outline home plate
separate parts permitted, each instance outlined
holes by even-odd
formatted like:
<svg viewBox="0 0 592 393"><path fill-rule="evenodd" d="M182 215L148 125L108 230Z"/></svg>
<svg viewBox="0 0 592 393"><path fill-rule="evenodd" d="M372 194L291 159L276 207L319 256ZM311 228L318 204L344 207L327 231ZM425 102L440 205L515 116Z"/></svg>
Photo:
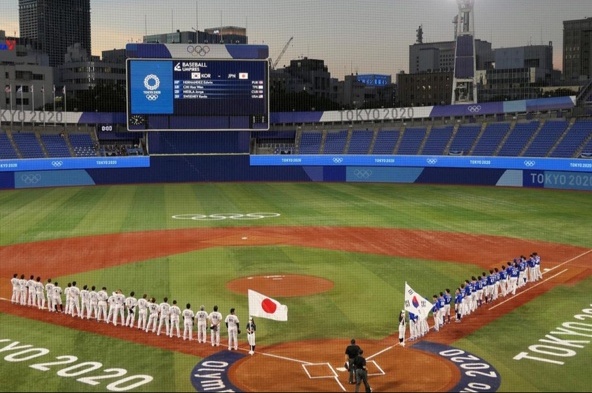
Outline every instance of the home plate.
<svg viewBox="0 0 592 393"><path fill-rule="evenodd" d="M247 240L247 237L243 237L240 239L244 240Z"/></svg>

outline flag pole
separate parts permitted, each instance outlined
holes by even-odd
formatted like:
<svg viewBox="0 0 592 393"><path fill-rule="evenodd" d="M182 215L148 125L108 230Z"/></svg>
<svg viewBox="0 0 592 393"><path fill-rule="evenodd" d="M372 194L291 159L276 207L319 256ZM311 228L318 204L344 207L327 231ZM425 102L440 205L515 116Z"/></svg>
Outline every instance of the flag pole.
<svg viewBox="0 0 592 393"><path fill-rule="evenodd" d="M20 88L21 104L22 119L21 117L21 131L24 127L24 102L23 91L23 87L21 84Z"/></svg>
<svg viewBox="0 0 592 393"><path fill-rule="evenodd" d="M41 87L42 97L43 104L42 107L43 117L43 121L44 129L46 124L45 107L45 91L44 86Z"/></svg>
<svg viewBox="0 0 592 393"><path fill-rule="evenodd" d="M13 109L12 92L12 87L13 86L9 85L9 97L10 103L11 121L11 130L12 132L13 122Z"/></svg>
<svg viewBox="0 0 592 393"><path fill-rule="evenodd" d="M56 102L55 91L55 85L53 85L53 90L52 88L53 96L53 111L54 125L54 129L56 126L56 105L55 100Z"/></svg>
<svg viewBox="0 0 592 393"><path fill-rule="evenodd" d="M67 119L66 121L67 111L67 101L66 90L66 86L63 87L64 103L64 129L66 129Z"/></svg>
<svg viewBox="0 0 592 393"><path fill-rule="evenodd" d="M34 111L35 110L34 99L34 88L32 84L31 87L31 94L32 104L31 111Z"/></svg>

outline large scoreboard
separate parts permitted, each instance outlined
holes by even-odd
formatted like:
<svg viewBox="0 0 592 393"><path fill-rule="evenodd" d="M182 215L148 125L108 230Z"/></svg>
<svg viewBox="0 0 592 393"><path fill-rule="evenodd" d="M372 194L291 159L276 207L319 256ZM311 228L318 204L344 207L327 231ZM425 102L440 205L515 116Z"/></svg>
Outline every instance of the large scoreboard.
<svg viewBox="0 0 592 393"><path fill-rule="evenodd" d="M149 131L184 130L188 131L215 130L269 130L269 62L267 58L261 59L262 53L260 46L256 46L255 51L244 50L250 45L244 45L237 51L228 50L228 45L154 44L145 44L144 51L139 51L136 43L134 49L147 57L127 56L127 128L131 131ZM164 51L150 45L164 46Z"/></svg>

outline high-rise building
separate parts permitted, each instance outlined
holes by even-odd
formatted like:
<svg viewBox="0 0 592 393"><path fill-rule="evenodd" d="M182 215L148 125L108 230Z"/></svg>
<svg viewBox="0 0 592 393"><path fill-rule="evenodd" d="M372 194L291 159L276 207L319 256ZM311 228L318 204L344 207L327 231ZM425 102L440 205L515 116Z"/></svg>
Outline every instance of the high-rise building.
<svg viewBox="0 0 592 393"><path fill-rule="evenodd" d="M585 19L565 21L563 23L564 28L563 35L563 71L565 81L570 82L580 82L592 78L592 16Z"/></svg>
<svg viewBox="0 0 592 393"><path fill-rule="evenodd" d="M55 67L63 64L65 55L69 46L79 43L90 55L91 51L91 31L90 0L19 0L19 24L21 37L37 41L40 45L42 50L48 54L50 66Z"/></svg>

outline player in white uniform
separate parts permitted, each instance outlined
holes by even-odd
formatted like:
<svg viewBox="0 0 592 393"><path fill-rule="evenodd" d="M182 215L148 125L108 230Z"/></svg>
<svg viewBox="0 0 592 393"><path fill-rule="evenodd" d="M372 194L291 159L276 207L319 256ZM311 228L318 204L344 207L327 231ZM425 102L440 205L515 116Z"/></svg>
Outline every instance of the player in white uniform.
<svg viewBox="0 0 592 393"><path fill-rule="evenodd" d="M117 290L114 294L114 305L113 326L117 326L118 315L120 317L122 325L125 325L125 314L124 310L126 297L123 294L121 290Z"/></svg>
<svg viewBox="0 0 592 393"><path fill-rule="evenodd" d="M191 305L188 303L186 306L186 308L182 313L184 321L184 325L183 340L185 340L188 338L190 342L192 339L194 313L191 309Z"/></svg>
<svg viewBox="0 0 592 393"><path fill-rule="evenodd" d="M98 305L99 299L98 293L95 286L92 286L90 291L89 292L89 306L87 312L87 319L91 319L91 317L94 313L94 318L98 320L99 309Z"/></svg>
<svg viewBox="0 0 592 393"><path fill-rule="evenodd" d="M149 303L147 299L147 294L144 294L142 298L139 299L137 303L138 307L138 316L137 329L147 330L146 329L147 317L148 309L148 305Z"/></svg>
<svg viewBox="0 0 592 393"><path fill-rule="evenodd" d="M47 308L49 312L54 312L55 310L55 305L53 302L53 293L54 285L52 282L51 278L48 278L47 282L45 286L45 290L47 299Z"/></svg>
<svg viewBox="0 0 592 393"><path fill-rule="evenodd" d="M28 282L25 278L24 274L21 274L21 276L19 280L19 304L22 305L26 305L27 301L27 282Z"/></svg>
<svg viewBox="0 0 592 393"><path fill-rule="evenodd" d="M211 346L220 346L220 324L222 320L222 314L218 311L218 307L219 306L215 305L212 312L209 315L211 335Z"/></svg>
<svg viewBox="0 0 592 393"><path fill-rule="evenodd" d="M72 306L70 310L70 313L72 317L76 316L80 317L82 316L80 306L80 290L76 285L76 281L73 281L70 289L70 293Z"/></svg>
<svg viewBox="0 0 592 393"><path fill-rule="evenodd" d="M134 327L135 319L135 309L138 303L138 301L135 297L135 292L131 291L129 296L125 299L125 307L127 311L127 317L125 321L125 326L130 326L128 327L132 328Z"/></svg>
<svg viewBox="0 0 592 393"><path fill-rule="evenodd" d="M16 272L11 280L12 288L12 290L11 303L15 304L19 304L20 292L20 288L18 275Z"/></svg>
<svg viewBox="0 0 592 393"><path fill-rule="evenodd" d="M158 327L157 331L157 335L160 335L161 329L164 323L165 327L165 332L167 336L169 335L170 331L170 304L168 303L168 299L166 296L160 304L160 318Z"/></svg>
<svg viewBox="0 0 592 393"><path fill-rule="evenodd" d="M230 350L235 349L233 350L238 350L238 333L240 330L238 317L235 314L235 308L230 308L230 314L227 315L225 319L225 324L228 330L228 349Z"/></svg>
<svg viewBox="0 0 592 393"><path fill-rule="evenodd" d="M42 282L41 283L41 278L38 276L35 283L36 299L36 305L39 309L43 309L45 305L44 286Z"/></svg>
<svg viewBox="0 0 592 393"><path fill-rule="evenodd" d="M71 283L68 283L66 287L64 288L65 302L65 313L69 315L72 307L72 299L70 293Z"/></svg>
<svg viewBox="0 0 592 393"><path fill-rule="evenodd" d="M106 287L104 287L99 291L98 292L98 311L97 321L100 322L102 316L102 319L106 322L108 322L108 304L107 302L109 298Z"/></svg>
<svg viewBox="0 0 592 393"><path fill-rule="evenodd" d="M177 337L180 338L180 329L179 327L181 311L179 307L177 305L177 301L173 299L173 303L171 307L169 312L171 325L169 333L169 337L173 337L173 329L176 329L177 333Z"/></svg>
<svg viewBox="0 0 592 393"><path fill-rule="evenodd" d="M113 314L115 314L115 307L116 309L115 302L115 292L112 292L112 293L107 299L108 310L107 317L105 320L105 323L110 323L113 317Z"/></svg>
<svg viewBox="0 0 592 393"><path fill-rule="evenodd" d="M208 314L205 310L205 306L202 305L199 311L195 314L195 318L197 326L197 331L198 343L207 343L207 326Z"/></svg>
<svg viewBox="0 0 592 393"><path fill-rule="evenodd" d="M31 307L36 305L36 284L34 275L31 275L29 280L27 282L27 295L28 293L27 305Z"/></svg>
<svg viewBox="0 0 592 393"><path fill-rule="evenodd" d="M52 290L52 302L54 306L56 311L58 311L58 305L60 309L59 311L63 313L64 309L62 301L62 289L56 281Z"/></svg>
<svg viewBox="0 0 592 393"><path fill-rule="evenodd" d="M87 285L84 285L82 289L80 290L80 294L81 304L79 316L83 320L88 313L89 313L90 307L90 292Z"/></svg>
<svg viewBox="0 0 592 393"><path fill-rule="evenodd" d="M148 332L152 327L152 332L155 333L156 331L157 326L158 322L158 316L160 308L160 307L156 302L156 298L152 297L148 305L149 312L150 312L147 324L145 331Z"/></svg>

